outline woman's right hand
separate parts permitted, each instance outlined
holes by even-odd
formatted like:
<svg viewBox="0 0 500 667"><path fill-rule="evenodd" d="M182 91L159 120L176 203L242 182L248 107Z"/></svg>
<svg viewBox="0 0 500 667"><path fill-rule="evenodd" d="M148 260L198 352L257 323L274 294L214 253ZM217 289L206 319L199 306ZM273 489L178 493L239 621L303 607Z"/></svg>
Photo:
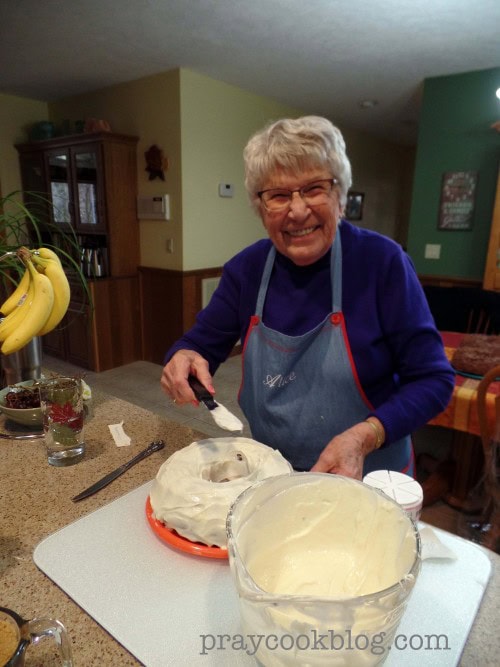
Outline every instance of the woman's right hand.
<svg viewBox="0 0 500 667"><path fill-rule="evenodd" d="M211 393L216 393L212 383L212 378L209 372L208 363L201 355L194 351L190 350L179 350L172 357L163 369L161 380L161 386L163 391L177 404L193 403L198 404L193 392L187 381L188 375L195 375L198 379Z"/></svg>

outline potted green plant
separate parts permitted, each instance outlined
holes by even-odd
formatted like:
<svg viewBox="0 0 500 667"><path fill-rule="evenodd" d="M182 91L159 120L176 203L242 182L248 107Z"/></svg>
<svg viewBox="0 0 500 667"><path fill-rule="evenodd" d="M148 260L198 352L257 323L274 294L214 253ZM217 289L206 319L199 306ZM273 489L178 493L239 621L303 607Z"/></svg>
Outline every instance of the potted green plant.
<svg viewBox="0 0 500 667"><path fill-rule="evenodd" d="M91 295L86 279L79 265L80 248L75 232L69 225L64 227L52 221L51 211L52 204L44 194L16 191L0 198L0 304L7 312L0 313L0 333L2 374L8 383L39 377L40 373L41 352L40 337L60 322L69 302L69 283L77 281L82 285L89 305L91 306ZM54 292L53 296L42 294L44 287ZM28 327L26 316L29 308L32 326ZM33 299L33 279L39 289ZM37 328L37 321L45 323ZM8 341L6 333L12 335ZM17 339L12 332L17 331Z"/></svg>

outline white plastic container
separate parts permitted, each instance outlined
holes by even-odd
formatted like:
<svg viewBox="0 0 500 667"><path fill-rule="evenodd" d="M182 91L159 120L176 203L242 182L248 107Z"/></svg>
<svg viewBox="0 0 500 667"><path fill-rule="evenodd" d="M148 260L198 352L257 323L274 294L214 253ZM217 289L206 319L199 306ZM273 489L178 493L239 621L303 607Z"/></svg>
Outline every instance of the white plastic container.
<svg viewBox="0 0 500 667"><path fill-rule="evenodd" d="M423 490L420 484L416 480L409 476L402 473L389 470L378 470L367 474L363 479L363 483L382 491L388 496L400 504L403 508L411 517L416 523L420 518L423 500Z"/></svg>

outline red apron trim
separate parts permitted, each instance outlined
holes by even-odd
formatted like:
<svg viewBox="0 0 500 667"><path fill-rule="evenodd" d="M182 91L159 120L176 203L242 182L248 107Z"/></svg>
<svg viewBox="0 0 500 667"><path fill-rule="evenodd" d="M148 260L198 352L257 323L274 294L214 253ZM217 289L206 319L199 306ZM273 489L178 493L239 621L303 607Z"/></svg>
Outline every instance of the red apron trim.
<svg viewBox="0 0 500 667"><path fill-rule="evenodd" d="M410 460L407 466L402 470L400 471L405 475L412 466L413 464L414 473L413 477L416 478L415 476L416 472L415 463L415 457L414 452L413 443L411 443L411 453Z"/></svg>
<svg viewBox="0 0 500 667"><path fill-rule="evenodd" d="M242 352L244 353L248 343L249 337L251 333L252 329L260 323L260 317L257 315L252 315L249 324L245 338L243 346L243 350Z"/></svg>
<svg viewBox="0 0 500 667"><path fill-rule="evenodd" d="M339 313L332 313L331 317L330 318L333 325L336 326L340 325L342 322L342 315Z"/></svg>
<svg viewBox="0 0 500 667"><path fill-rule="evenodd" d="M370 410L374 410L374 407L367 397L361 384L359 378L352 354L348 338L345 324L345 320L342 312L332 314L332 323L333 321L333 317L337 316L339 318L342 329L343 337L351 369L356 386L359 392L362 399Z"/></svg>
<svg viewBox="0 0 500 667"><path fill-rule="evenodd" d="M251 333L254 327L260 323L260 317L255 314L251 316L249 324L243 345L241 357L242 370L240 386L238 392L238 401L243 387L244 381L244 356L245 352L249 339Z"/></svg>

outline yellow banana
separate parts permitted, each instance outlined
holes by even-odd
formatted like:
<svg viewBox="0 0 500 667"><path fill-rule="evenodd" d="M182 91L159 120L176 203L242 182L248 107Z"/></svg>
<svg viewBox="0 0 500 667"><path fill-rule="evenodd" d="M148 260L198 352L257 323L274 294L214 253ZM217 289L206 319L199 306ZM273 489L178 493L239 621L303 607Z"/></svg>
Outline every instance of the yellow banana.
<svg viewBox="0 0 500 667"><path fill-rule="evenodd" d="M54 302L51 312L47 321L42 327L37 335L43 335L51 331L60 323L67 311L70 299L70 286L64 270L59 262L51 259L47 259L44 269L44 274L51 282L54 294Z"/></svg>
<svg viewBox="0 0 500 667"><path fill-rule="evenodd" d="M9 315L16 307L19 303L23 296L27 293L30 280L30 276L29 271L26 270L23 275L20 281L14 291L5 301L0 308L0 312L5 316Z"/></svg>
<svg viewBox="0 0 500 667"><path fill-rule="evenodd" d="M42 259L51 259L56 261L60 264L62 263L61 262L58 256L53 250L49 248L41 247L36 251Z"/></svg>
<svg viewBox="0 0 500 667"><path fill-rule="evenodd" d="M28 291L25 295L25 298L20 301L18 306L0 323L0 342L2 342L18 328L29 310L33 299L34 292L32 282L28 286Z"/></svg>
<svg viewBox="0 0 500 667"><path fill-rule="evenodd" d="M8 336L3 343L1 349L3 354L11 354L17 351L26 345L37 334L47 321L51 313L54 302L54 292L52 284L47 276L37 271L30 258L26 260L27 267L30 272L31 280L33 287L33 299L27 313L15 331Z"/></svg>

